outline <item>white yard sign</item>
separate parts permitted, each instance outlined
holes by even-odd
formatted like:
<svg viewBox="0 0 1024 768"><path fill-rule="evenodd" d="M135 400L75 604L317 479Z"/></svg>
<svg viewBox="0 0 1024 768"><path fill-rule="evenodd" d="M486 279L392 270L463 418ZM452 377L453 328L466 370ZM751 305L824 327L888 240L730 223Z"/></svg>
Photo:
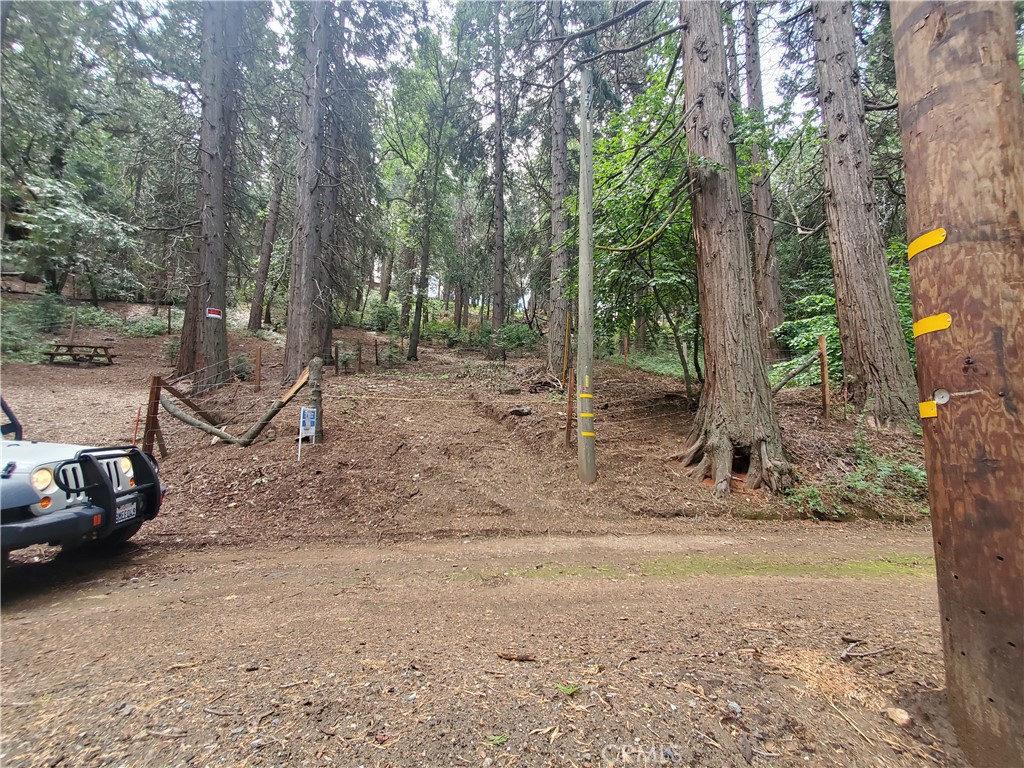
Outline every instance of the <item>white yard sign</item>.
<svg viewBox="0 0 1024 768"><path fill-rule="evenodd" d="M301 450L304 438L312 436L314 445L317 422L317 418L316 409L312 407L302 407L300 413L298 452L298 460L301 461Z"/></svg>

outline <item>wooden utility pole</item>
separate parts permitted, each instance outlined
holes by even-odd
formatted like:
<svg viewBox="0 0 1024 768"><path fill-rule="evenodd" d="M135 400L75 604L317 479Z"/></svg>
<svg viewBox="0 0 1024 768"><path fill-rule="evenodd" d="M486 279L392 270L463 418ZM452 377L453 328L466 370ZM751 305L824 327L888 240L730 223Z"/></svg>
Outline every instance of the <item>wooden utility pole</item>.
<svg viewBox="0 0 1024 768"><path fill-rule="evenodd" d="M585 68L582 73L580 130L579 241L578 341L576 386L578 394L577 419L579 475L583 484L592 484L597 477L596 461L592 370L594 326L593 293L593 144L591 72Z"/></svg>
<svg viewBox="0 0 1024 768"><path fill-rule="evenodd" d="M892 3L896 71L906 175L908 237L920 399L945 659L946 687L953 725L968 760L975 766L1024 766L1024 389L1024 116L1013 4L1000 2L914 2Z"/></svg>

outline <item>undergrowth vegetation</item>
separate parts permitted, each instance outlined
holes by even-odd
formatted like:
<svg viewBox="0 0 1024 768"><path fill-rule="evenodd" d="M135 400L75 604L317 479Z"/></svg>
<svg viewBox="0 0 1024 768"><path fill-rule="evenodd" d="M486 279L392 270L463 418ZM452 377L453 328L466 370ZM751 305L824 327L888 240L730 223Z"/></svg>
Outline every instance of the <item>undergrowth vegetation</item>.
<svg viewBox="0 0 1024 768"><path fill-rule="evenodd" d="M835 469L818 477L803 477L801 483L786 492L788 503L800 514L822 520L841 520L856 517L906 521L928 515L927 498L927 479L920 447L909 437L870 444L863 428L858 425L852 442L845 451L837 451Z"/></svg>
<svg viewBox="0 0 1024 768"><path fill-rule="evenodd" d="M73 323L77 331L93 329L135 338L147 338L167 334L167 320L165 315L149 315L141 317L126 318L108 309L85 306L74 307L69 305L64 298L53 294L45 293L29 299L6 299L0 309L0 322L2 329L0 336L0 353L4 362L41 362L44 358L44 353L50 344L67 336ZM181 313L172 314L172 329L181 329Z"/></svg>

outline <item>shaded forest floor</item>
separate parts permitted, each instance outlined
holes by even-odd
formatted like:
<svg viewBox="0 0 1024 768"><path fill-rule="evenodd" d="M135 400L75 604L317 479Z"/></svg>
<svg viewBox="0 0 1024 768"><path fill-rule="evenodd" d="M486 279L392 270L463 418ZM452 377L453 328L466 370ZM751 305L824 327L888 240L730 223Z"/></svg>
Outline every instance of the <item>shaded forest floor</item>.
<svg viewBox="0 0 1024 768"><path fill-rule="evenodd" d="M963 763L946 720L930 533L913 500L877 503L877 479L861 471L868 456L885 468L919 461L917 440L865 437L851 421L821 426L814 391L785 392L778 398L788 449L827 517L841 493L874 514L887 508L890 519L839 523L802 519L809 498L740 493L719 501L668 458L682 448L692 415L678 382L605 364L598 369L598 483L585 489L575 480L575 450L565 448L566 399L548 389L530 390L539 362L529 358L494 364L469 353L427 347L420 362L389 368L374 366L374 336L347 330L338 333L349 351L362 342L364 374L329 376L324 385L327 441L296 454L297 398L248 450L220 443L161 414L169 454L160 465L170 491L163 512L118 556L99 560L29 550L5 573L3 588L3 764L8 765L760 765L959 765ZM162 339L114 339L119 362L110 368L4 365L3 392L33 438L88 443L129 443L151 373L170 374L161 354ZM279 393L281 352L269 342L238 336L231 353L262 345L263 392L246 381L203 400L241 434ZM915 722L900 728L882 713L888 706L907 709ZM855 639L854 651L881 654L840 659Z"/></svg>

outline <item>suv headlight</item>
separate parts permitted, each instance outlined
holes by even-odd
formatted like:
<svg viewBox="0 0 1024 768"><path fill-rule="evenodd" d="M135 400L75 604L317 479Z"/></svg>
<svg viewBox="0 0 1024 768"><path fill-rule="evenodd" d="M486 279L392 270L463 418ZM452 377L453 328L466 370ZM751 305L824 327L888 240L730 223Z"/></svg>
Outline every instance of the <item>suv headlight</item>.
<svg viewBox="0 0 1024 768"><path fill-rule="evenodd" d="M119 466L122 473L125 477L131 477L133 474L133 467L131 459L129 456L122 456L119 460Z"/></svg>
<svg viewBox="0 0 1024 768"><path fill-rule="evenodd" d="M30 479L31 484L35 490L41 493L50 488L53 483L53 473L51 469L44 467L34 470Z"/></svg>

